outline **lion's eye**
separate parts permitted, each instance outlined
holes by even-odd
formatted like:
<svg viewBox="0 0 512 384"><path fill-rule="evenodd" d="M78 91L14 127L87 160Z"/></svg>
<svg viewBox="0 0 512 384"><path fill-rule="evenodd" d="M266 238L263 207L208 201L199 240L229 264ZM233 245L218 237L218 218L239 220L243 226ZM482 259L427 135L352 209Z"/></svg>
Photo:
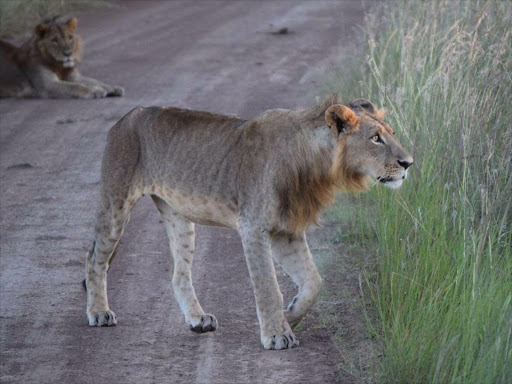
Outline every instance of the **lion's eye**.
<svg viewBox="0 0 512 384"><path fill-rule="evenodd" d="M54 38L53 40L52 38L52 43L56 45L58 44L58 42L56 38Z"/></svg>
<svg viewBox="0 0 512 384"><path fill-rule="evenodd" d="M382 141L379 135L375 135L372 137L372 141L377 143L378 142L382 142Z"/></svg>

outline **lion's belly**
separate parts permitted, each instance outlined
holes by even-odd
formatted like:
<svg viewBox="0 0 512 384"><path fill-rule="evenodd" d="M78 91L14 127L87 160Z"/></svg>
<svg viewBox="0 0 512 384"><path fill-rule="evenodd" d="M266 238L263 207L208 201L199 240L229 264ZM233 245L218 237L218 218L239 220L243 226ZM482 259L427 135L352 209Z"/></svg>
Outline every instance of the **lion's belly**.
<svg viewBox="0 0 512 384"><path fill-rule="evenodd" d="M177 212L190 221L201 225L218 226L222 226L232 228L236 228L239 211L237 206L234 201L229 202L217 197L207 196L203 196L195 194L187 194L175 189L167 188L156 188L156 194L170 205Z"/></svg>

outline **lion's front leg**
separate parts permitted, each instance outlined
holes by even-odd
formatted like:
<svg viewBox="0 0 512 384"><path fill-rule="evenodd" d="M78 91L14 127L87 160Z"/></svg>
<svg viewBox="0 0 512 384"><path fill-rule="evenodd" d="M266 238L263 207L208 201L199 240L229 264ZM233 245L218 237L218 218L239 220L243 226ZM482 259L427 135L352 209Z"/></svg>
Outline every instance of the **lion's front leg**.
<svg viewBox="0 0 512 384"><path fill-rule="evenodd" d="M69 80L83 85L92 88L103 89L106 93L106 97L110 97L123 96L124 94L124 88L120 86L111 86L93 78L88 77L81 75L79 71L75 70L70 76Z"/></svg>
<svg viewBox="0 0 512 384"><path fill-rule="evenodd" d="M278 262L285 271L293 280L298 287L298 293L290 303L285 311L285 317L293 329L302 319L307 313L316 301L321 288L322 280L315 265L306 240L305 233L298 236L292 236L284 234L280 234L272 236L272 249L273 255Z"/></svg>
<svg viewBox="0 0 512 384"><path fill-rule="evenodd" d="M259 227L252 226L251 224L241 223L239 229L256 300L257 312L260 325L261 337L261 341L265 349L285 349L292 348L299 345L298 341L285 318L283 312L283 297L280 291L277 280L271 254L270 241L270 237L267 231Z"/></svg>
<svg viewBox="0 0 512 384"><path fill-rule="evenodd" d="M102 98L106 96L106 92L103 88L97 87L92 87L79 83L71 81L61 81L55 73L45 68L35 68L29 67L24 69L26 74L35 90L35 94L39 97L44 98Z"/></svg>
<svg viewBox="0 0 512 384"><path fill-rule="evenodd" d="M174 292L180 308L190 329L194 332L199 333L207 332L216 330L218 326L217 320L213 314L206 314L203 310L196 296L192 282L192 272L191 268L194 254L195 240L195 228L194 224L183 217L162 199L154 195L151 196L161 215L165 225L174 261L174 267L172 281Z"/></svg>

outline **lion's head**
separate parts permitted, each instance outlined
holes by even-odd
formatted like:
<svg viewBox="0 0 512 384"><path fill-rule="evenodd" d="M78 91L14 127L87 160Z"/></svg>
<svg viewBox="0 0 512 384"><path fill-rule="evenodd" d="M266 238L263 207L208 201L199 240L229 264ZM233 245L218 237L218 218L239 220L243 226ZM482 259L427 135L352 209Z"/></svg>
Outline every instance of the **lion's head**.
<svg viewBox="0 0 512 384"><path fill-rule="evenodd" d="M276 183L280 214L282 225L288 232L297 234L304 230L309 223L316 222L319 211L332 202L336 186L348 191L357 192L367 190L371 183L372 179L392 188L399 188L407 175L407 170L414 160L393 136L393 129L383 120L384 112L375 108L368 100L358 99L346 105L341 105L336 94L326 99L315 107L297 111L277 110L265 114L267 125L271 124L277 127L274 137L281 132L289 135L277 140L278 145L287 145L286 155L275 160L280 175Z"/></svg>
<svg viewBox="0 0 512 384"><path fill-rule="evenodd" d="M55 16L55 17L44 19L35 27L34 36L36 46L43 59L52 65L63 68L69 69L74 68L80 61L81 57L81 44L80 39L75 33L77 25L77 20L75 17L63 16Z"/></svg>
<svg viewBox="0 0 512 384"><path fill-rule="evenodd" d="M369 179L373 179L391 188L399 188L407 176L407 170L413 162L411 155L406 151L394 137L394 130L383 120L384 112L376 109L372 103L364 99L357 99L347 106L336 104L329 107L325 113L325 119L333 134L338 138L339 152L336 169L338 181L349 190L362 190L367 188Z"/></svg>

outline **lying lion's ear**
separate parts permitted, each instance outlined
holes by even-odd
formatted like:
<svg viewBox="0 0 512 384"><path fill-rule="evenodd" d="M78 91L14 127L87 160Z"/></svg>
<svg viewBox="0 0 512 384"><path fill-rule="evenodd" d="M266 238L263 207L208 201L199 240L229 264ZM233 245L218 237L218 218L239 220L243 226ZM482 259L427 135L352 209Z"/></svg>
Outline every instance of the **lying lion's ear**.
<svg viewBox="0 0 512 384"><path fill-rule="evenodd" d="M77 26L78 21L76 17L71 17L66 24L67 27L70 32L74 32Z"/></svg>
<svg viewBox="0 0 512 384"><path fill-rule="evenodd" d="M325 113L325 120L328 126L337 133L338 136L354 128L359 124L360 120L356 115L353 110L345 106L337 104L339 105L334 105L328 108Z"/></svg>
<svg viewBox="0 0 512 384"><path fill-rule="evenodd" d="M50 28L48 24L40 24L36 26L34 30L35 35L40 38L44 38L44 37L49 30Z"/></svg>

